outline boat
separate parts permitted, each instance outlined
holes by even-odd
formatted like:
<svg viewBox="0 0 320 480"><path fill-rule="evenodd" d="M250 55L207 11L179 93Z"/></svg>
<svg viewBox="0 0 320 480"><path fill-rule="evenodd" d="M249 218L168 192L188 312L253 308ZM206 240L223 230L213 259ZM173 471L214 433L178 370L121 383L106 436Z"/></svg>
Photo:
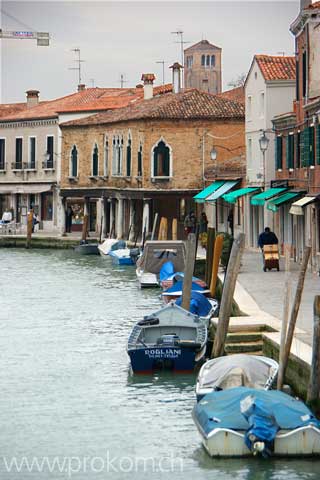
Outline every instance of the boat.
<svg viewBox="0 0 320 480"><path fill-rule="evenodd" d="M111 251L114 250L122 248L126 248L126 242L122 240L107 238L109 239L105 239L103 243L98 245L98 249L101 256L108 256Z"/></svg>
<svg viewBox="0 0 320 480"><path fill-rule="evenodd" d="M132 369L134 373L151 373L156 370L171 370L177 372L192 372L197 365L204 360L207 341L207 328L204 322L198 316L191 313L171 302L152 314L146 317L135 325L132 330L129 337L127 351L131 361Z"/></svg>
<svg viewBox="0 0 320 480"><path fill-rule="evenodd" d="M109 255L112 259L113 263L117 264L118 265L133 265L134 263L130 254L130 249L128 248L120 248L122 249L112 250L109 253Z"/></svg>
<svg viewBox="0 0 320 480"><path fill-rule="evenodd" d="M137 265L136 274L141 288L154 287L158 287L160 283L159 276L162 265L167 262L172 262L175 271L183 271L185 267L185 261L186 251L184 241L147 241L144 246L144 250L141 256L137 261Z"/></svg>
<svg viewBox="0 0 320 480"><path fill-rule="evenodd" d="M162 279L160 283L164 291L166 291L170 288L175 286L174 285L178 282L182 282L184 278L184 272L176 272L171 275L167 275L166 278ZM203 294L207 296L209 296L210 292L205 282L201 279L197 277L193 276L192 278L192 282L196 284L204 290Z"/></svg>
<svg viewBox="0 0 320 480"><path fill-rule="evenodd" d="M183 286L183 282L184 281L180 280L176 282L175 282L172 286L162 292L161 296L164 302L164 303L168 303L173 300L177 300L178 298L182 296ZM209 295L210 294L210 290L205 288L201 286L197 283L193 281L192 282L191 291L197 293L199 293L205 296Z"/></svg>
<svg viewBox="0 0 320 480"><path fill-rule="evenodd" d="M218 301L214 299L210 299L206 297L202 294L195 291L191 291L190 298L190 304L188 310L195 315L199 316L200 320L208 327L211 319L217 312L219 307ZM180 296L175 300L175 304L182 307L182 296Z"/></svg>
<svg viewBox="0 0 320 480"><path fill-rule="evenodd" d="M74 251L79 254L84 255L99 255L98 244L96 243L89 243L82 241L78 246L74 247Z"/></svg>
<svg viewBox="0 0 320 480"><path fill-rule="evenodd" d="M259 389L263 389L267 390L272 388L278 372L279 367L278 363L274 360L264 356L260 356L244 354L236 354L217 358L208 361L202 366L197 379L196 388L196 394L198 402L207 394L213 391L221 390L225 390L229 388L243 386Z"/></svg>
<svg viewBox="0 0 320 480"><path fill-rule="evenodd" d="M193 410L193 419L201 436L203 445L211 457L241 457L254 455L291 457L320 455L320 423L313 415L303 402L277 390L254 389L246 387L237 387L225 390L213 391L202 398L195 406Z"/></svg>

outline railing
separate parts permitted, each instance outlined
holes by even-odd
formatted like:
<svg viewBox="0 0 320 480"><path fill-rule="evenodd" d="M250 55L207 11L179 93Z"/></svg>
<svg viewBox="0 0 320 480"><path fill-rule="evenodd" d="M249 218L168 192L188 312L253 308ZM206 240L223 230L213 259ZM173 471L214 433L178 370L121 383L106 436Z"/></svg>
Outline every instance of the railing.
<svg viewBox="0 0 320 480"><path fill-rule="evenodd" d="M36 170L36 164L33 162L26 162L23 164L23 168L27 170Z"/></svg>
<svg viewBox="0 0 320 480"><path fill-rule="evenodd" d="M6 170L6 162L0 162L0 172L5 172Z"/></svg>
<svg viewBox="0 0 320 480"><path fill-rule="evenodd" d="M23 168L23 163L21 162L12 162L11 166L12 170L22 170Z"/></svg>
<svg viewBox="0 0 320 480"><path fill-rule="evenodd" d="M55 169L55 165L53 160L51 159L49 160L44 160L42 163L42 168L44 169L53 170Z"/></svg>

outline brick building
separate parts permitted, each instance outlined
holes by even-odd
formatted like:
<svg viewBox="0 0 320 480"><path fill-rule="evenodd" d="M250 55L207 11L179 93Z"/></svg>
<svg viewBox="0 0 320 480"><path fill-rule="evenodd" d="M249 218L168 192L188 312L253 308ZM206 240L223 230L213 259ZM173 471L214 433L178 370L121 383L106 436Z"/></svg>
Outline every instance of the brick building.
<svg viewBox="0 0 320 480"><path fill-rule="evenodd" d="M217 94L221 92L222 88L222 65L221 63L222 49L212 44L206 40L203 40L184 50L184 84L186 88L196 88L210 93Z"/></svg>
<svg viewBox="0 0 320 480"><path fill-rule="evenodd" d="M310 245L312 249L312 266L318 270L320 266L320 205L319 201L320 189L320 72L319 68L320 60L320 3L302 0L300 14L289 28L295 37L296 53L296 98L294 102L292 111L278 116L273 121L276 133L276 149L275 162L277 179L298 195L292 198L286 212L278 217L278 229L280 237L282 243L289 243L293 244L295 259L300 259L305 245Z"/></svg>
<svg viewBox="0 0 320 480"><path fill-rule="evenodd" d="M217 148L219 165L223 165L225 172L243 163L242 149L244 130L244 105L193 89L180 91L179 65L175 64L173 70L176 77L174 81L174 92L160 95L153 88L154 75L150 74L143 75L144 85L144 99L116 111L103 113L84 119L61 124L63 134L61 184L61 194L65 200L65 207L70 204L74 210L89 213L91 230L99 229L101 221L104 235L115 233L119 238L129 236L133 239L141 236L144 226L149 232L155 212L168 218L170 226L172 218L177 218L181 238L184 217L193 204L193 196L215 178L215 166L209 156L214 142L210 135L231 139L219 141Z"/></svg>

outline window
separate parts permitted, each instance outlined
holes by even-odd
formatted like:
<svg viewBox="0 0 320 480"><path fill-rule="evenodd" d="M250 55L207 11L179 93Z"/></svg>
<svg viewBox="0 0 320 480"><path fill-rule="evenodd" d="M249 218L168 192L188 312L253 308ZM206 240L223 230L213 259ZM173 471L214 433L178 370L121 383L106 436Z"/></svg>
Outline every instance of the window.
<svg viewBox="0 0 320 480"><path fill-rule="evenodd" d="M113 148L112 169L112 173L114 176L118 176L122 174L122 168L123 148L123 139L118 137L114 137L113 140Z"/></svg>
<svg viewBox="0 0 320 480"><path fill-rule="evenodd" d="M211 67L214 67L215 65L215 55L211 55Z"/></svg>
<svg viewBox="0 0 320 480"><path fill-rule="evenodd" d="M5 170L5 139L0 139L0 170Z"/></svg>
<svg viewBox="0 0 320 480"><path fill-rule="evenodd" d="M36 167L36 138L34 137L29 137L29 155L28 168L33 169L37 168Z"/></svg>
<svg viewBox="0 0 320 480"><path fill-rule="evenodd" d="M296 100L299 101L300 97L300 90L299 73L299 62L300 61L296 60Z"/></svg>
<svg viewBox="0 0 320 480"><path fill-rule="evenodd" d="M18 169L22 169L22 153L23 139L21 138L16 138L16 142L15 161L15 168Z"/></svg>
<svg viewBox="0 0 320 480"><path fill-rule="evenodd" d="M282 170L282 164L283 146L283 140L282 136L277 136L276 139L276 160L275 164L276 162L275 168L276 166L276 170Z"/></svg>
<svg viewBox="0 0 320 480"><path fill-rule="evenodd" d="M201 65L204 66L205 66L206 59L205 55L202 55L201 58Z"/></svg>
<svg viewBox="0 0 320 480"><path fill-rule="evenodd" d="M252 138L248 139L248 143L247 147L248 153L248 166L250 171L252 168L252 139L250 139Z"/></svg>
<svg viewBox="0 0 320 480"><path fill-rule="evenodd" d="M289 134L287 138L286 160L286 167L287 169L291 169L294 168L294 136L292 133L291 135Z"/></svg>
<svg viewBox="0 0 320 480"><path fill-rule="evenodd" d="M138 176L142 176L142 146L141 144L138 152L138 159L137 157L138 162L136 163L138 163L137 167L138 165L138 170L137 174Z"/></svg>
<svg viewBox="0 0 320 480"><path fill-rule="evenodd" d="M207 55L206 60L206 66L210 66L210 55Z"/></svg>
<svg viewBox="0 0 320 480"><path fill-rule="evenodd" d="M52 192L41 193L41 216L42 220L47 221L52 221L53 217L53 196Z"/></svg>
<svg viewBox="0 0 320 480"><path fill-rule="evenodd" d="M250 94L247 98L247 119L250 120L252 115L252 97Z"/></svg>
<svg viewBox="0 0 320 480"><path fill-rule="evenodd" d="M76 146L74 145L71 152L71 166L70 171L71 177L77 177L78 175L78 152Z"/></svg>
<svg viewBox="0 0 320 480"><path fill-rule="evenodd" d="M126 152L126 176L129 177L131 176L131 139L129 136Z"/></svg>
<svg viewBox="0 0 320 480"><path fill-rule="evenodd" d="M168 146L161 140L153 150L153 177L170 177L170 150Z"/></svg>
<svg viewBox="0 0 320 480"><path fill-rule="evenodd" d="M307 92L307 53L305 52L303 52L302 61L303 62L302 69L302 73L303 89L302 94L303 92L303 97L305 97Z"/></svg>
<svg viewBox="0 0 320 480"><path fill-rule="evenodd" d="M315 165L315 128L314 126L310 126L309 128L308 126L309 134L309 139L308 160L308 165L311 166Z"/></svg>
<svg viewBox="0 0 320 480"><path fill-rule="evenodd" d="M96 177L99 173L99 158L98 147L96 143L93 150L92 159L92 176Z"/></svg>
<svg viewBox="0 0 320 480"><path fill-rule="evenodd" d="M301 131L297 132L295 142L295 152L296 150L295 157L295 168L300 168L301 166L301 137L302 137L300 132Z"/></svg>
<svg viewBox="0 0 320 480"><path fill-rule="evenodd" d="M53 164L54 148L54 137L52 136L47 136L47 168L53 168Z"/></svg>
<svg viewBox="0 0 320 480"><path fill-rule="evenodd" d="M264 118L265 104L265 94L266 93L262 92L260 94L260 118Z"/></svg>
<svg viewBox="0 0 320 480"><path fill-rule="evenodd" d="M193 64L193 56L187 56L187 68L192 68Z"/></svg>
<svg viewBox="0 0 320 480"><path fill-rule="evenodd" d="M320 126L318 123L316 132L316 153L317 165L320 165Z"/></svg>
<svg viewBox="0 0 320 480"><path fill-rule="evenodd" d="M105 139L104 150L104 176L108 176L108 170L109 152L109 144L107 136Z"/></svg>

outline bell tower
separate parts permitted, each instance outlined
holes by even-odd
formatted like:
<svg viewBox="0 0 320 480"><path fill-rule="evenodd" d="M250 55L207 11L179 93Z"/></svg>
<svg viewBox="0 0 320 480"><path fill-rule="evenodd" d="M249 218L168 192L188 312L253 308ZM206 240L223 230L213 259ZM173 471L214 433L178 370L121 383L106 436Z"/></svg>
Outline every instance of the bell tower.
<svg viewBox="0 0 320 480"><path fill-rule="evenodd" d="M184 50L184 81L185 88L196 88L214 94L221 93L222 89L222 76L221 65L222 49L212 44L207 40L203 40Z"/></svg>

